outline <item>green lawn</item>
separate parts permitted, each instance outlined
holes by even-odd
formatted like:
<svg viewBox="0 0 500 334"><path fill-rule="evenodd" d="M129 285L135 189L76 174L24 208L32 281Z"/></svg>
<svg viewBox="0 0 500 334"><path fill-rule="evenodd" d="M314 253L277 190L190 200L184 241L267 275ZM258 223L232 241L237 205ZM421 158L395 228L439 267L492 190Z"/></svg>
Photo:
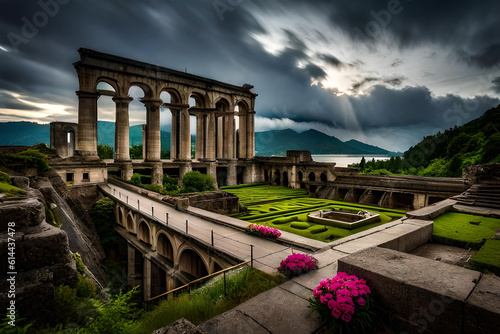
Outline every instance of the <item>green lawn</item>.
<svg viewBox="0 0 500 334"><path fill-rule="evenodd" d="M405 215L405 211L368 206L338 201L310 198L306 190L264 185L255 185L235 188L231 187L223 188L224 191L237 195L247 211L231 216L250 222L268 226L324 242L328 242L363 231L368 229L400 218ZM314 211L332 209L336 210L355 211L364 210L380 214L381 221L351 230L335 227L320 225L307 221L307 214Z"/></svg>
<svg viewBox="0 0 500 334"><path fill-rule="evenodd" d="M499 227L500 229L500 219L495 218L478 216L453 212L449 212L436 218L434 221L433 239L437 242L463 248L467 248L480 249L486 240L491 239Z"/></svg>
<svg viewBox="0 0 500 334"><path fill-rule="evenodd" d="M470 261L471 265L476 269L485 272L490 272L500 276L500 240L487 240L483 246Z"/></svg>

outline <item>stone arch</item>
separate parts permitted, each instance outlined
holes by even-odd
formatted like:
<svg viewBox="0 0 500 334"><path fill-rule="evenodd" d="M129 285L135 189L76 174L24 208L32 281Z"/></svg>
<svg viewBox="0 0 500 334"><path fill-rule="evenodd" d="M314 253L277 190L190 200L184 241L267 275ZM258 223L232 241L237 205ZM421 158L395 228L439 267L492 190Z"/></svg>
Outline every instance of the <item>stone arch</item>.
<svg viewBox="0 0 500 334"><path fill-rule="evenodd" d="M66 136L67 152L68 156L73 156L76 148L76 134L75 130L71 129L70 129L66 132Z"/></svg>
<svg viewBox="0 0 500 334"><path fill-rule="evenodd" d="M237 103L235 104L238 108L238 113L241 114L247 114L249 110L249 107L246 101L242 99L235 102Z"/></svg>
<svg viewBox="0 0 500 334"><path fill-rule="evenodd" d="M226 98L222 97L217 97L214 102L215 104L215 108L220 112L229 112L230 110L230 103Z"/></svg>
<svg viewBox="0 0 500 334"><path fill-rule="evenodd" d="M156 238L157 242L156 245L157 245L156 249L158 253L159 254L164 257L168 260L173 264L174 263L175 255L175 246L174 248L175 243L165 231L159 231Z"/></svg>
<svg viewBox="0 0 500 334"><path fill-rule="evenodd" d="M288 177L288 173L287 171L283 171L283 177L282 184L284 187L288 187L289 183Z"/></svg>
<svg viewBox="0 0 500 334"><path fill-rule="evenodd" d="M281 185L281 174L280 170L275 170L274 175L274 185L279 186Z"/></svg>
<svg viewBox="0 0 500 334"><path fill-rule="evenodd" d="M151 239L152 234L152 230L149 224L143 219L142 219L138 222L137 227L137 237L139 240L144 242L150 245L152 245L152 237Z"/></svg>
<svg viewBox="0 0 500 334"><path fill-rule="evenodd" d="M322 172L320 175L320 181L323 182L327 182L328 180L326 172Z"/></svg>
<svg viewBox="0 0 500 334"><path fill-rule="evenodd" d="M114 89L115 93L115 94L119 94L119 92L120 92L118 83L115 79L103 76L99 77L98 77L95 83L96 91L97 89L97 85L102 82L108 84Z"/></svg>
<svg viewBox="0 0 500 334"><path fill-rule="evenodd" d="M201 255L194 249L190 247L184 247L179 253L178 260L179 270L191 276L191 278L197 279L208 275L208 267L209 267Z"/></svg>
<svg viewBox="0 0 500 334"><path fill-rule="evenodd" d="M153 91L151 87L147 84L142 82L133 81L128 84L128 87L127 92L133 87L139 87L144 93L144 98L151 98L153 95Z"/></svg>
<svg viewBox="0 0 500 334"><path fill-rule="evenodd" d="M196 103L195 107L200 108L205 108L209 106L210 104L210 100L208 96L209 95L204 94L200 91L196 90L193 90L190 95L189 97L194 99Z"/></svg>
<svg viewBox="0 0 500 334"><path fill-rule="evenodd" d="M161 93L165 92L169 94L170 95L171 99L170 103L182 103L182 101L181 94L176 89L169 87L163 87L160 91L158 97L159 99L161 94Z"/></svg>
<svg viewBox="0 0 500 334"><path fill-rule="evenodd" d="M316 176L314 172L310 172L308 176L308 180L310 181L314 181L316 180Z"/></svg>
<svg viewBox="0 0 500 334"><path fill-rule="evenodd" d="M299 181L303 181L303 172L302 171L298 171L298 179Z"/></svg>
<svg viewBox="0 0 500 334"><path fill-rule="evenodd" d="M123 226L124 226L124 220L123 222L124 212L123 214L124 208L122 206L118 205L116 207L116 211L115 216L116 214L117 224Z"/></svg>
<svg viewBox="0 0 500 334"><path fill-rule="evenodd" d="M134 234L138 234L137 233L135 222L135 218L131 211L127 216L126 227L128 231L129 232Z"/></svg>
<svg viewBox="0 0 500 334"><path fill-rule="evenodd" d="M267 182L265 183L269 182L269 171L266 169L264 169L264 182Z"/></svg>

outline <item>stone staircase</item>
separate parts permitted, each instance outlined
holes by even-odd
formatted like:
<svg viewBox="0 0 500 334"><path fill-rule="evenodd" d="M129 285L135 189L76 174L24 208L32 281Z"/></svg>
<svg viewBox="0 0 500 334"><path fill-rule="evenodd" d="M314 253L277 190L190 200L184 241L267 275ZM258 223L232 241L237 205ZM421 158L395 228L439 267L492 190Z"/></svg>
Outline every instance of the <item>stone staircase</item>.
<svg viewBox="0 0 500 334"><path fill-rule="evenodd" d="M490 181L483 184L475 184L471 186L468 190L461 194L451 198L457 201L457 203L470 206L479 206L484 207L495 208L500 209L500 181Z"/></svg>

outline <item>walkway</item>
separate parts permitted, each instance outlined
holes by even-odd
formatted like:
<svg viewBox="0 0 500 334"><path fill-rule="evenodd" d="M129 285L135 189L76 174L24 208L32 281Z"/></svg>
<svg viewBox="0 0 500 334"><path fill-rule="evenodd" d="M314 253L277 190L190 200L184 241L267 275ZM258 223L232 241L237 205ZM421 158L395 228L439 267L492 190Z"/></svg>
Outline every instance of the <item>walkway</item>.
<svg viewBox="0 0 500 334"><path fill-rule="evenodd" d="M173 207L148 196L148 191L142 191L146 196L117 185L109 183L100 186L103 191L115 199L136 209L139 207L142 214L153 217L165 225L168 213L168 226L182 233L186 233L186 220L188 234L208 244L212 243L212 230L214 237L214 247L243 261L251 260L251 246L253 244L254 266L258 269L268 273L274 273L282 260L293 252L293 245L309 247L305 242L310 239L304 238L291 233L283 232L281 239L290 245L286 245L245 233L244 229L249 223L228 217L211 213L194 208L189 208L191 213L178 211ZM209 214L213 217L209 220L201 216ZM315 246L325 245L321 243ZM222 218L226 221L221 222Z"/></svg>

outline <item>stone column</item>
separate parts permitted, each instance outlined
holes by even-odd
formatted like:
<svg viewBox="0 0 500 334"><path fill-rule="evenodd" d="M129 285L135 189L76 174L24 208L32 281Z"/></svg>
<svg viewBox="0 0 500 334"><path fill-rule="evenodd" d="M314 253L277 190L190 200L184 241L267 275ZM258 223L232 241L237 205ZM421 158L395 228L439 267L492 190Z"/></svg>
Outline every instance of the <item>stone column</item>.
<svg viewBox="0 0 500 334"><path fill-rule="evenodd" d="M152 176L152 184L162 185L163 181L163 165L160 161L160 163L156 163L153 165Z"/></svg>
<svg viewBox="0 0 500 334"><path fill-rule="evenodd" d="M197 124L196 131L195 155L195 159L199 160L205 158L204 154L205 140L205 132L203 118L204 120L204 115L202 114L197 114L196 119Z"/></svg>
<svg viewBox="0 0 500 334"><path fill-rule="evenodd" d="M243 115L239 116L239 154L237 158L242 159L246 159L247 157L247 120L246 122L247 115Z"/></svg>
<svg viewBox="0 0 500 334"><path fill-rule="evenodd" d="M143 293L144 299L145 301L150 299L151 297L151 262L148 258L144 258L144 262L143 281Z"/></svg>
<svg viewBox="0 0 500 334"><path fill-rule="evenodd" d="M234 115L235 114L231 113L225 117L226 129L225 137L226 141L225 140L226 145L224 148L224 157L228 159L234 159Z"/></svg>
<svg viewBox="0 0 500 334"><path fill-rule="evenodd" d="M217 127L216 132L216 158L224 158L224 142L225 138L224 133L224 116L220 116L216 118L216 123Z"/></svg>
<svg viewBox="0 0 500 334"><path fill-rule="evenodd" d="M254 118L255 112L253 111L249 111L247 115L247 134L246 138L247 142L247 159L252 159L255 155L255 135L254 122Z"/></svg>
<svg viewBox="0 0 500 334"><path fill-rule="evenodd" d="M127 181L130 180L131 180L131 176L133 175L133 168L132 164L125 164L122 168L122 179Z"/></svg>
<svg viewBox="0 0 500 334"><path fill-rule="evenodd" d="M175 109L171 109L172 118L171 119L171 135L170 154L170 158L174 160L178 159L177 141L178 137L178 124L179 110Z"/></svg>
<svg viewBox="0 0 500 334"><path fill-rule="evenodd" d="M228 161L227 168L227 182L229 186L236 185L237 183L237 171L236 160L230 160L232 161Z"/></svg>
<svg viewBox="0 0 500 334"><path fill-rule="evenodd" d="M76 93L79 99L78 112L78 125L77 146L76 155L98 159L97 150L97 101L100 95L100 94L92 92L77 91Z"/></svg>
<svg viewBox="0 0 500 334"><path fill-rule="evenodd" d="M115 131L115 161L130 161L129 146L129 104L133 99L130 97L113 97L113 101L115 102L116 106Z"/></svg>
<svg viewBox="0 0 500 334"><path fill-rule="evenodd" d="M155 162L160 161L161 144L160 127L160 105L164 102L160 99L147 99L145 98L140 101L145 104L147 111L147 117L146 140L146 154L145 161L151 162Z"/></svg>
<svg viewBox="0 0 500 334"><path fill-rule="evenodd" d="M206 154L205 158L208 160L214 161L216 157L216 149L215 145L216 131L216 117L214 113L210 113L209 115L208 113L208 121L206 133L206 141L207 139L206 148Z"/></svg>
<svg viewBox="0 0 500 334"><path fill-rule="evenodd" d="M190 122L190 117L189 112L187 108L181 110L180 114L181 120L181 142L180 149L181 147L180 158L182 160L191 160L191 145Z"/></svg>

